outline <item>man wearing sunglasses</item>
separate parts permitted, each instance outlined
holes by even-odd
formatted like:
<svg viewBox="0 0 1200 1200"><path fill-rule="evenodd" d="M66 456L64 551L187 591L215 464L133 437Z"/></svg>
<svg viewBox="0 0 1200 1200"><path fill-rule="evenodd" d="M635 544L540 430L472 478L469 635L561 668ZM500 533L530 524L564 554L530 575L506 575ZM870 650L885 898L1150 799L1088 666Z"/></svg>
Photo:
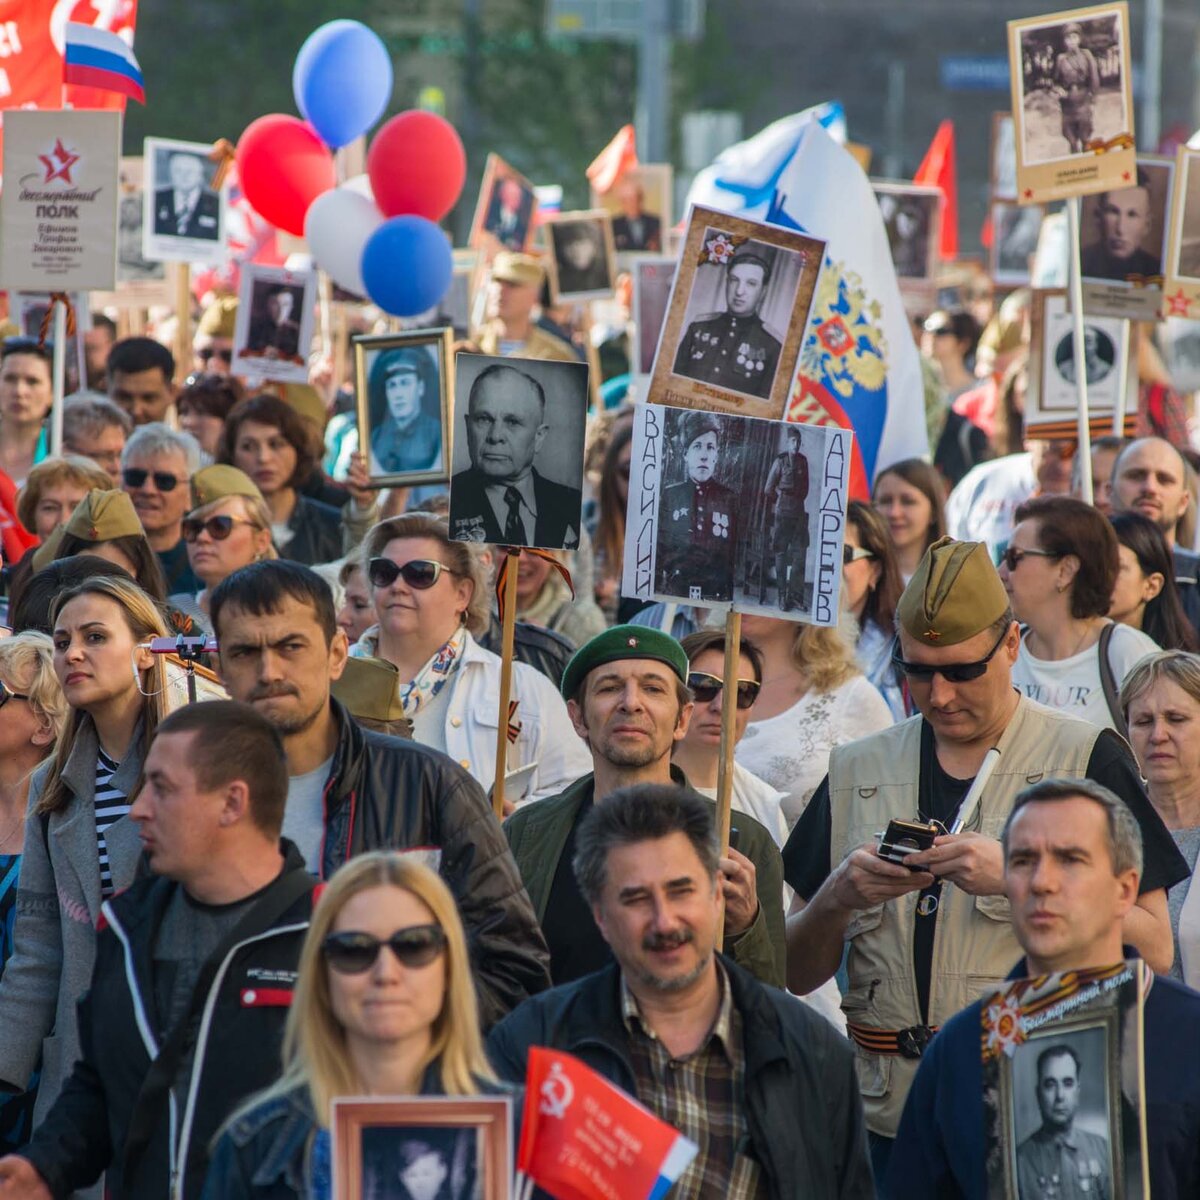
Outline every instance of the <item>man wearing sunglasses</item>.
<svg viewBox="0 0 1200 1200"><path fill-rule="evenodd" d="M226 700L183 708L161 721L146 759L143 786L131 810L151 872L103 906L91 985L78 1014L82 1054L59 1097L20 1154L0 1159L0 1196L65 1196L94 1183L104 1171L108 1193L115 1197L198 1196L206 1173L210 1141L239 1102L278 1078L283 1029L312 908L314 883L294 845L279 836L287 790L287 768L280 739L271 725L249 707Z"/></svg>
<svg viewBox="0 0 1200 1200"><path fill-rule="evenodd" d="M877 1174L881 1176L921 1054L936 1029L990 984L998 986L1020 955L1003 889L1003 857L999 835L1018 794L1032 780L1067 775L1107 785L1129 807L1142 830L1147 859L1137 903L1125 919L1125 938L1157 970L1168 970L1174 955L1164 889L1187 877L1187 865L1145 794L1131 752L1120 736L1024 699L1012 687L1011 672L1019 647L1019 629L985 545L943 538L928 550L897 606L899 645L896 667L903 675L920 716L832 751L828 776L797 823L784 850L785 876L797 894L788 921L788 986L799 995L809 992L837 972L847 945L849 984L842 1005L853 1037ZM930 848L906 855L903 866L880 856L876 838L893 820L919 821L941 830Z"/></svg>
<svg viewBox="0 0 1200 1200"><path fill-rule="evenodd" d="M175 396L174 383L175 361L170 351L154 339L146 337L130 337L116 342L110 351L107 365L109 397L127 413L135 425L166 421L172 409Z"/></svg>

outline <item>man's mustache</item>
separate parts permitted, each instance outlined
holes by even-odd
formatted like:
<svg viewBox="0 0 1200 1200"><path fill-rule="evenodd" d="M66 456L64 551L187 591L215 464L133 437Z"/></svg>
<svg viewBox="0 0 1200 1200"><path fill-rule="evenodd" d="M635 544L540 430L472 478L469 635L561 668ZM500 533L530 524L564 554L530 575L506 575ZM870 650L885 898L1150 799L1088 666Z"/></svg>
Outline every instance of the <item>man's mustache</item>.
<svg viewBox="0 0 1200 1200"><path fill-rule="evenodd" d="M286 684L274 684L255 688L250 695L249 702L261 699L274 698L289 696L298 696L299 692L294 686Z"/></svg>
<svg viewBox="0 0 1200 1200"><path fill-rule="evenodd" d="M690 943L695 939L692 932L688 930L683 930L675 933L650 933L643 939L643 949L650 951L658 951L675 949Z"/></svg>

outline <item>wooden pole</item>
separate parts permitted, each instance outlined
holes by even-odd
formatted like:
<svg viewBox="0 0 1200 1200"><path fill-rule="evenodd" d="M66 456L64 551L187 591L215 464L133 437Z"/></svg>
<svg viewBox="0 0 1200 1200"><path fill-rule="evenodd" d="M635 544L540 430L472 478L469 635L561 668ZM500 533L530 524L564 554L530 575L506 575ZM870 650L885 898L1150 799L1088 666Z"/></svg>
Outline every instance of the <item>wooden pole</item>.
<svg viewBox="0 0 1200 1200"><path fill-rule="evenodd" d="M493 789L493 806L498 819L503 820L509 720L517 597L517 584L519 551L511 551L506 546L502 551L508 558L503 604L500 689L495 774Z"/></svg>
<svg viewBox="0 0 1200 1200"><path fill-rule="evenodd" d="M62 450L63 411L65 392L67 341L67 311L66 302L54 300L52 374L52 405L50 421L50 455L60 457Z"/></svg>
<svg viewBox="0 0 1200 1200"><path fill-rule="evenodd" d="M191 366L193 359L191 321L190 263L175 263L175 296L174 301L177 320L175 338L176 382L181 385L183 381L191 372Z"/></svg>
<svg viewBox="0 0 1200 1200"><path fill-rule="evenodd" d="M721 728L717 796L717 827L721 858L728 857L730 845L732 784L734 760L737 686L740 660L741 613L731 609L727 614L724 633L725 651L721 705ZM724 922L718 933L718 950L723 948Z"/></svg>
<svg viewBox="0 0 1200 1200"><path fill-rule="evenodd" d="M1081 483L1081 498L1089 505L1093 503L1093 484L1090 454L1090 429L1087 387L1084 323L1081 272L1080 224L1080 197L1073 196L1066 199L1070 245L1070 297L1073 320L1073 351L1076 377L1077 399L1077 430L1079 475ZM1120 431L1114 426L1114 434L1120 435Z"/></svg>

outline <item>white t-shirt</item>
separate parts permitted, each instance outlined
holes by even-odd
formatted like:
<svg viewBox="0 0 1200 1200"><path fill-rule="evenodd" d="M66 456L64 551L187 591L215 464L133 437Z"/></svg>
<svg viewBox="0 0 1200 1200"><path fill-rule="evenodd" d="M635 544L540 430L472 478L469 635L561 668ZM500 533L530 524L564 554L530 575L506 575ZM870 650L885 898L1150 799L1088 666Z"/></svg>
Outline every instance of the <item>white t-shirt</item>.
<svg viewBox="0 0 1200 1200"><path fill-rule="evenodd" d="M1012 672L1012 683L1027 697L1049 707L1090 722L1102 728L1115 729L1104 693L1101 678L1097 643L1069 658L1053 661L1036 658L1029 651L1023 635L1018 656ZM1107 650L1114 680L1118 691L1126 674L1144 657L1159 650L1158 645L1146 634L1129 626L1116 624Z"/></svg>
<svg viewBox="0 0 1200 1200"><path fill-rule="evenodd" d="M1031 453L1022 453L984 462L971 469L950 494L945 509L948 533L958 540L986 542L993 557L999 544L1004 543L1012 532L1014 510L1034 493L1036 486Z"/></svg>
<svg viewBox="0 0 1200 1200"><path fill-rule="evenodd" d="M330 775L333 761L332 756L311 772L290 776L283 825L282 834L296 845L303 857L310 873L319 875L321 866L319 858L325 830L324 809L324 791Z"/></svg>

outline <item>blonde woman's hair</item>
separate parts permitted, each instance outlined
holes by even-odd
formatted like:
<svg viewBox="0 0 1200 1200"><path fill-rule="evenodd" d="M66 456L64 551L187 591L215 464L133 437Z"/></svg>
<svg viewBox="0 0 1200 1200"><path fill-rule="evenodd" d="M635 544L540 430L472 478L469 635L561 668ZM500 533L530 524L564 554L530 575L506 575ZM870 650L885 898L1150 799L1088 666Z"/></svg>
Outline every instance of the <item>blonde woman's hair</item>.
<svg viewBox="0 0 1200 1200"><path fill-rule="evenodd" d="M392 540L426 538L438 542L441 547L441 560L454 574L471 581L472 593L465 614L465 624L472 635L479 636L490 626L490 603L484 568L479 552L472 543L452 541L449 536L447 520L426 513L411 513L379 522L368 531L363 542L361 561L365 576L370 560L381 555L385 546Z"/></svg>
<svg viewBox="0 0 1200 1200"><path fill-rule="evenodd" d="M187 517L203 520L214 513L226 500L235 499L242 501L244 516L257 531L270 533L272 524L270 510L262 498L243 495L219 497L190 511ZM279 557L272 540L261 558L273 560Z"/></svg>
<svg viewBox="0 0 1200 1200"><path fill-rule="evenodd" d="M47 722L53 735L46 752L62 736L69 710L61 686L54 671L52 638L39 631L25 631L0 640L0 674L13 681L14 687L25 694L28 702L35 715Z"/></svg>
<svg viewBox="0 0 1200 1200"><path fill-rule="evenodd" d="M422 1071L432 1063L439 1064L443 1091L447 1095L476 1095L480 1083L497 1081L485 1054L465 934L452 893L435 871L396 851L380 850L359 855L346 863L331 877L315 908L301 954L293 1000L287 1017L283 1045L283 1074L277 1083L248 1102L246 1109L266 1099L306 1087L320 1126L328 1124L333 1099L362 1091L347 1048L344 1030L334 1015L322 945L346 904L357 894L380 886L404 890L423 902L445 934L445 989L442 1006L432 1028L428 1057L421 1065Z"/></svg>
<svg viewBox="0 0 1200 1200"><path fill-rule="evenodd" d="M1168 650L1148 655L1139 661L1125 676L1120 692L1120 709L1126 717L1132 703L1161 680L1175 684L1195 701L1200 704L1200 655L1180 650Z"/></svg>
<svg viewBox="0 0 1200 1200"><path fill-rule="evenodd" d="M53 603L50 614L53 625L67 604L80 596L91 595L109 598L120 607L136 644L154 637L167 635L167 627L153 599L132 581L112 576L97 576L60 594ZM62 773L73 749L75 739L86 715L82 710L72 710L57 744L53 760L35 810L38 815L51 814L67 807L70 795L62 779ZM142 755L144 759L159 723L168 711L165 656L155 654L150 668L138 674L139 687L144 695Z"/></svg>
<svg viewBox="0 0 1200 1200"><path fill-rule="evenodd" d="M805 675L813 689L819 693L832 690L854 676L862 673L855 659L850 642L838 627L825 627L799 623L792 645L791 657L793 666Z"/></svg>
<svg viewBox="0 0 1200 1200"><path fill-rule="evenodd" d="M45 489L68 483L87 491L94 489L107 490L112 488L112 478L90 458L77 455L45 458L31 469L17 497L17 516L21 524L29 531L35 530L36 508Z"/></svg>

